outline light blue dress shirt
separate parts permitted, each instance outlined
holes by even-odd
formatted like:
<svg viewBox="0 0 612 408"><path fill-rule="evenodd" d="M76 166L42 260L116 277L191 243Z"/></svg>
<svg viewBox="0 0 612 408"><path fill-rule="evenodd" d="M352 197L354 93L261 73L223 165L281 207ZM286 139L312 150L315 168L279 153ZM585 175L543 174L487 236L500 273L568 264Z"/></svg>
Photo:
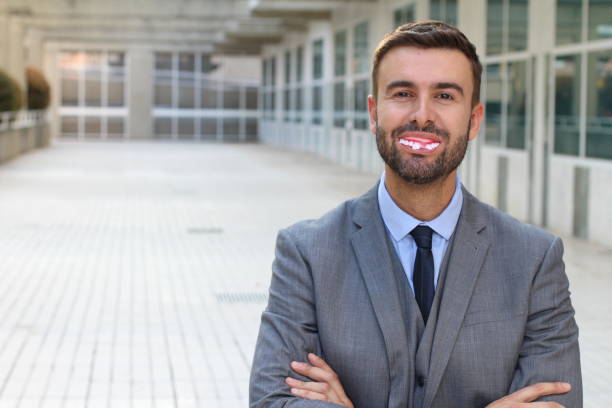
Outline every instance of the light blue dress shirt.
<svg viewBox="0 0 612 408"><path fill-rule="evenodd" d="M415 218L398 207L389 194L384 183L385 177L384 171L378 189L379 208L391 240L402 265L411 287L414 293L414 288L412 275L417 248L416 244L410 233L417 225L428 225L434 232L432 238L432 253L434 261L434 288L437 288L441 264L450 239L455 229L461 211L463 200L461 185L457 174L455 192L449 204L439 216L433 220L424 222Z"/></svg>

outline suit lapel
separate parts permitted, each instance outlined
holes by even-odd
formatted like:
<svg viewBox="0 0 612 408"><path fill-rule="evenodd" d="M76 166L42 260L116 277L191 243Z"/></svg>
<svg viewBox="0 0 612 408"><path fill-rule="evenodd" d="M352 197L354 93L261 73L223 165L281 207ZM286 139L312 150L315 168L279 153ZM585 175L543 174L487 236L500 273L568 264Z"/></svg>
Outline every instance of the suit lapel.
<svg viewBox="0 0 612 408"><path fill-rule="evenodd" d="M351 241L376 317L384 338L392 383L397 383L392 379L406 378L408 368L401 366L409 360L405 358L407 352L410 348L407 341L405 324L402 318L402 309L392 263L387 242L387 233L378 208L377 187L355 202L355 211L353 215L353 221L361 227L351 236ZM407 401L407 395L394 395L393 391L390 406L401 406L403 401Z"/></svg>
<svg viewBox="0 0 612 408"><path fill-rule="evenodd" d="M429 378L423 406L427 408L431 406L445 370L470 301L475 284L483 263L489 244L484 231L487 221L487 209L463 188L464 201L461 214L454 234L456 235L449 259L432 349L429 371Z"/></svg>

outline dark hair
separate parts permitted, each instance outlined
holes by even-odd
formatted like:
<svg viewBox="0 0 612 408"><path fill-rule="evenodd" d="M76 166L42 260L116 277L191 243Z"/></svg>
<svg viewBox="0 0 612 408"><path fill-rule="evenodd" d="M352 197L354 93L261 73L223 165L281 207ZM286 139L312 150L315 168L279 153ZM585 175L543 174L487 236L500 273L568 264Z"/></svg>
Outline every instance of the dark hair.
<svg viewBox="0 0 612 408"><path fill-rule="evenodd" d="M467 38L464 34L455 27L444 22L429 20L430 21L417 22L401 25L392 32L386 35L376 48L373 59L372 80L373 94L376 99L378 86L377 76L380 63L387 52L396 47L404 46L408 46L426 49L435 48L452 49L460 51L467 57L471 64L474 82L474 87L472 99L472 106L476 105L480 99L480 93L481 75L483 69L478 57L475 47Z"/></svg>

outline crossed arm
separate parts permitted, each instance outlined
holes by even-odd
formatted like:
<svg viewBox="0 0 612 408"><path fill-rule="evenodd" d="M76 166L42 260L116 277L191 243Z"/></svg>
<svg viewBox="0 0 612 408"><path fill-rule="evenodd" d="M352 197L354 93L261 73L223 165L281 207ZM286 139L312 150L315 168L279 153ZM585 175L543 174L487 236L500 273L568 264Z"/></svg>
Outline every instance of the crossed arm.
<svg viewBox="0 0 612 408"><path fill-rule="evenodd" d="M355 408L346 394L338 377L331 367L323 359L310 352L308 359L310 363L292 362L290 367L297 373L314 381L303 381L288 377L284 380L291 388L291 393L297 397L310 400L330 402L348 408ZM532 402L542 397L552 395L565 394L571 390L571 385L563 382L549 382L530 385L489 404L486 408L562 408L566 408L557 402Z"/></svg>

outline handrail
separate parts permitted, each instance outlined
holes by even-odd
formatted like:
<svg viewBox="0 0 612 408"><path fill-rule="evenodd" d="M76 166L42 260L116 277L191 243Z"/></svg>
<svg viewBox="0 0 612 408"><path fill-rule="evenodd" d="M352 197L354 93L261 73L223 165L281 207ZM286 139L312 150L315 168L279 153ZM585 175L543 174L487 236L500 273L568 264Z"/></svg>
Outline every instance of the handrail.
<svg viewBox="0 0 612 408"><path fill-rule="evenodd" d="M20 129L33 127L41 125L47 121L46 110L22 110L20 111L10 111L0 112L0 132L7 131L13 129Z"/></svg>

